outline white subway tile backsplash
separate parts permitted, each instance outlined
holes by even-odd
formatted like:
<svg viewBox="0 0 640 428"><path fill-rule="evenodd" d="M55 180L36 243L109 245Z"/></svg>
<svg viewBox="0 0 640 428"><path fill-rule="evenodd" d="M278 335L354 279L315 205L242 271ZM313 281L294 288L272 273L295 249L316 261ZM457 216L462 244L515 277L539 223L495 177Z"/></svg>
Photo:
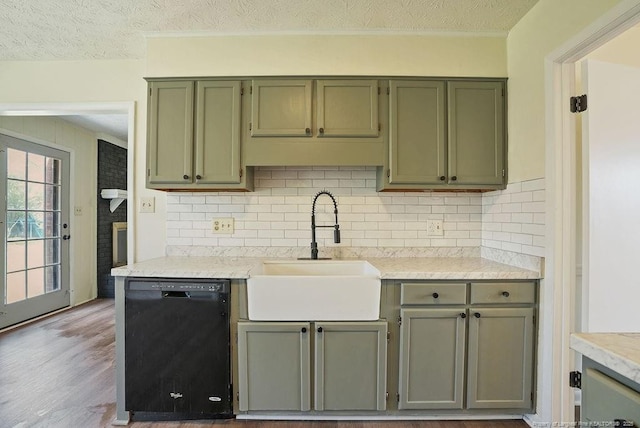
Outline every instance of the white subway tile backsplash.
<svg viewBox="0 0 640 428"><path fill-rule="evenodd" d="M545 236L545 188L544 179L539 179L509 185L507 190L485 193L483 197L482 232L482 246L487 248L498 249L508 252L540 257L544 256ZM493 257L497 254L492 251L482 253Z"/></svg>
<svg viewBox="0 0 640 428"><path fill-rule="evenodd" d="M543 179L510 184L506 190L483 193L419 192L380 193L376 191L376 167L264 167L255 169L255 191L251 193L192 193L168 194L166 231L168 252L171 246L182 253L187 246L214 247L308 247L310 242L310 216L313 197L320 190L328 190L337 197L342 244L334 244L331 229L317 229L319 246L342 248L399 248L482 247L539 256L544 254L545 188ZM333 205L328 198L321 197L316 204L316 222L323 225L334 223ZM233 235L214 234L211 228L211 219L232 216L235 220L235 231ZM430 219L443 220L444 236L427 236L425 222Z"/></svg>

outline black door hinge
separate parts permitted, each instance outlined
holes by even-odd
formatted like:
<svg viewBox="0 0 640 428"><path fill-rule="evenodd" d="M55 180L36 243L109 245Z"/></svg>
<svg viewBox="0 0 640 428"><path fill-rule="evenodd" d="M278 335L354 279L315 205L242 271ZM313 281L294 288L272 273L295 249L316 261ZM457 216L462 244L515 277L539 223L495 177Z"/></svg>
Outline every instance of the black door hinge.
<svg viewBox="0 0 640 428"><path fill-rule="evenodd" d="M570 111L573 113L586 111L587 109L587 96L588 95L584 94L580 96L571 97L570 100Z"/></svg>
<svg viewBox="0 0 640 428"><path fill-rule="evenodd" d="M577 371L573 371L569 373L569 383L570 387L575 388L581 389L581 372Z"/></svg>

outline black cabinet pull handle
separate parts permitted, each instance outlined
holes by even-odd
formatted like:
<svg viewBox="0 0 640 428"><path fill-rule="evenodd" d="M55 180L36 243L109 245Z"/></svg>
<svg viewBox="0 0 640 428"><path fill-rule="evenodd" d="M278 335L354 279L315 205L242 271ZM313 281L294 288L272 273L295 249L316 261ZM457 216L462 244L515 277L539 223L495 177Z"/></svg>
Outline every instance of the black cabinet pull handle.
<svg viewBox="0 0 640 428"><path fill-rule="evenodd" d="M190 179L189 178L189 176L185 174L184 176L183 174L183 179L186 180Z"/></svg>
<svg viewBox="0 0 640 428"><path fill-rule="evenodd" d="M324 134L324 128L319 128L319 132L320 134Z"/></svg>
<svg viewBox="0 0 640 428"><path fill-rule="evenodd" d="M510 295L511 294L507 291L504 291L500 294L506 298L508 298Z"/></svg>
<svg viewBox="0 0 640 428"><path fill-rule="evenodd" d="M435 299L439 298L439 294L436 292L435 291L432 295L433 298Z"/></svg>
<svg viewBox="0 0 640 428"><path fill-rule="evenodd" d="M306 333L307 332L307 328L306 327L302 327L301 331L302 333Z"/></svg>
<svg viewBox="0 0 640 428"><path fill-rule="evenodd" d="M318 333L322 333L323 332L323 328L322 327L318 327L317 330Z"/></svg>
<svg viewBox="0 0 640 428"><path fill-rule="evenodd" d="M196 174L196 179L200 180L201 178L202 180L202 176L198 174L197 176Z"/></svg>
<svg viewBox="0 0 640 428"><path fill-rule="evenodd" d="M442 175L444 176L441 176L439 177L440 181L445 181L446 177L447 176Z"/></svg>
<svg viewBox="0 0 640 428"><path fill-rule="evenodd" d="M481 316L481 314L477 312L475 314L474 312L474 316L477 318L480 318Z"/></svg>
<svg viewBox="0 0 640 428"><path fill-rule="evenodd" d="M452 176L451 179L452 181L456 181L457 180L457 176Z"/></svg>
<svg viewBox="0 0 640 428"><path fill-rule="evenodd" d="M310 134L311 133L311 129L309 128L305 128L305 132L306 134Z"/></svg>
<svg viewBox="0 0 640 428"><path fill-rule="evenodd" d="M460 317L463 319L465 319L467 317L466 313L462 312L464 313L460 313Z"/></svg>

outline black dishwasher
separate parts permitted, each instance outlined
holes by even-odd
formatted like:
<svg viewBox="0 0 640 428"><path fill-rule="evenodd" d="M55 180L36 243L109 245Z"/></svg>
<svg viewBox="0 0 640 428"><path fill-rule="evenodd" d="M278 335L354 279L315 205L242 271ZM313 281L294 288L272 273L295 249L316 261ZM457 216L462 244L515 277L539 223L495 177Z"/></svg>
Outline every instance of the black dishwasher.
<svg viewBox="0 0 640 428"><path fill-rule="evenodd" d="M128 278L125 284L125 407L130 413L132 420L169 420L223 418L233 417L230 372L229 280L191 280L144 278Z"/></svg>

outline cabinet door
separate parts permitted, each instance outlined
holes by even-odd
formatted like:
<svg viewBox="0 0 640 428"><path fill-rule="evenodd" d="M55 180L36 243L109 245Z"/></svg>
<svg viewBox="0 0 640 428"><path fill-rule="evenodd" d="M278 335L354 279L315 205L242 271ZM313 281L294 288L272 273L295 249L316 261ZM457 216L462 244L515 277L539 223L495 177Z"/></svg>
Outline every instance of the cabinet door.
<svg viewBox="0 0 640 428"><path fill-rule="evenodd" d="M238 322L238 343L239 407L240 411L265 410L279 410L302 411L310 410L310 348L309 341L310 323L270 322Z"/></svg>
<svg viewBox="0 0 640 428"><path fill-rule="evenodd" d="M379 133L378 100L378 80L317 80L317 131L319 137L377 137Z"/></svg>
<svg viewBox="0 0 640 428"><path fill-rule="evenodd" d="M603 426L614 426L614 420L624 420L628 425L619 426L640 426L640 392L632 389L593 368L589 368L585 371L582 381L582 418L584 422L599 423Z"/></svg>
<svg viewBox="0 0 640 428"><path fill-rule="evenodd" d="M445 112L445 83L434 81L392 81L390 83L390 101L389 184L442 184L446 178Z"/></svg>
<svg viewBox="0 0 640 428"><path fill-rule="evenodd" d="M251 123L251 136L311 136L312 116L312 80L253 80L251 94L252 98Z"/></svg>
<svg viewBox="0 0 640 428"><path fill-rule="evenodd" d="M386 410L386 366L387 324L384 320L375 322L323 322L315 323L316 332L315 361L315 410Z"/></svg>
<svg viewBox="0 0 640 428"><path fill-rule="evenodd" d="M448 83L448 182L452 184L474 184L497 185L503 183L505 134L503 82L468 82L456 81Z"/></svg>
<svg viewBox="0 0 640 428"><path fill-rule="evenodd" d="M399 409L462 409L463 405L466 318L466 309L462 308L441 309L401 309L402 323L400 333L400 350Z"/></svg>
<svg viewBox="0 0 640 428"><path fill-rule="evenodd" d="M200 184L229 183L240 183L240 152L241 112L240 108L241 88L241 81L201 81L196 83L196 156L195 181Z"/></svg>
<svg viewBox="0 0 640 428"><path fill-rule="evenodd" d="M533 308L471 308L469 320L467 406L472 409L483 408L497 408L531 409L532 403L533 331Z"/></svg>
<svg viewBox="0 0 640 428"><path fill-rule="evenodd" d="M182 184L192 182L193 142L193 121L194 81L176 81L164 82L149 82L150 93L148 100L148 134L147 181L151 185L178 183Z"/></svg>

